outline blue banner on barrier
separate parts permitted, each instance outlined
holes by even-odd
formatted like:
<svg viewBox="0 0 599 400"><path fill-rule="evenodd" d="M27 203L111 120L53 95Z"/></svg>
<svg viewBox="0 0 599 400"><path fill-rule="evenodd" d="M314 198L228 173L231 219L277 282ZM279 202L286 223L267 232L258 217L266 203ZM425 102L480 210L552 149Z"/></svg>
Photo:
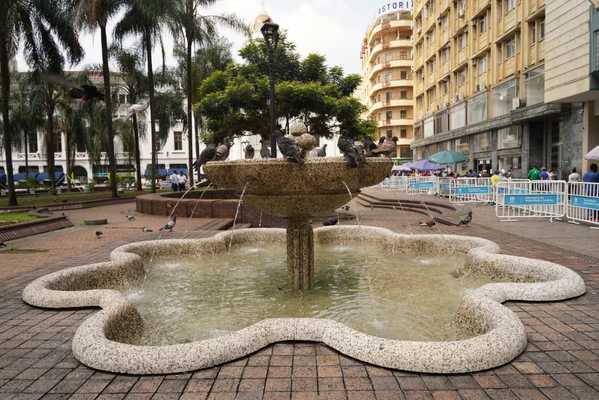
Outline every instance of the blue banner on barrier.
<svg viewBox="0 0 599 400"><path fill-rule="evenodd" d="M434 188L434 183L432 182L420 182L418 183L410 183L409 186L410 189L419 190L430 190Z"/></svg>
<svg viewBox="0 0 599 400"><path fill-rule="evenodd" d="M493 190L491 186L464 186L460 187L456 187L456 194L463 195L485 195L490 194L494 191Z"/></svg>
<svg viewBox="0 0 599 400"><path fill-rule="evenodd" d="M572 196L570 200L571 205L575 207L582 208L584 208L594 210L599 210L599 198L578 196Z"/></svg>
<svg viewBox="0 0 599 400"><path fill-rule="evenodd" d="M445 192L449 192L450 185L448 184L440 184L440 191Z"/></svg>
<svg viewBox="0 0 599 400"><path fill-rule="evenodd" d="M522 194L514 195L510 194L505 196L505 204L508 205L556 205L560 204L560 194L534 194L520 195Z"/></svg>
<svg viewBox="0 0 599 400"><path fill-rule="evenodd" d="M509 190L510 194L526 194L530 193L528 189L512 188ZM508 192L508 190L504 187L499 187L498 189L498 193L503 194Z"/></svg>

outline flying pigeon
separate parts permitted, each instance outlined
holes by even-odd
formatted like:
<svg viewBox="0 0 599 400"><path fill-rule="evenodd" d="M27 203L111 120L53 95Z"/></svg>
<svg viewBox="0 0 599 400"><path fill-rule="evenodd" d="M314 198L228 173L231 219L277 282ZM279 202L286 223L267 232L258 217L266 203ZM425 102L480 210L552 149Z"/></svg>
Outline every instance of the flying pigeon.
<svg viewBox="0 0 599 400"><path fill-rule="evenodd" d="M100 92L96 86L92 85L86 84L79 86L73 82L63 77L58 75L48 74L42 74L42 78L48 82L56 84L68 90L69 96L75 99L80 99L85 102L91 100L96 99L104 101L104 94Z"/></svg>
<svg viewBox="0 0 599 400"><path fill-rule="evenodd" d="M344 156L345 160L350 167L355 168L359 167L360 164L364 162L363 156L358 148L354 144L353 140L345 136L340 136L338 143L338 147L341 152Z"/></svg>
<svg viewBox="0 0 599 400"><path fill-rule="evenodd" d="M103 235L103 232L101 231L97 231L96 230L95 235L97 239L101 239Z"/></svg>
<svg viewBox="0 0 599 400"><path fill-rule="evenodd" d="M336 217L331 217L323 222L323 226L334 226L338 224L338 218Z"/></svg>
<svg viewBox="0 0 599 400"><path fill-rule="evenodd" d="M215 159L216 155L216 151L217 149L215 144L211 143L207 145L207 146L200 154L199 158L194 164L195 169L199 172L200 172L201 167L207 163L207 162L212 161Z"/></svg>
<svg viewBox="0 0 599 400"><path fill-rule="evenodd" d="M327 150L326 152L327 146L327 144L324 144L323 146L317 149L317 157L326 157L327 155Z"/></svg>
<svg viewBox="0 0 599 400"><path fill-rule="evenodd" d="M250 160L254 159L255 155L255 151L254 147L250 144L249 144L245 147L244 152L244 157L245 159Z"/></svg>
<svg viewBox="0 0 599 400"><path fill-rule="evenodd" d="M295 141L291 138L284 136L282 132L279 130L274 132L278 147L282 155L285 156L288 161L297 163L303 165L305 161L304 159L302 150Z"/></svg>
<svg viewBox="0 0 599 400"><path fill-rule="evenodd" d="M162 231L166 230L170 232L172 232L176 224L176 217L174 214L169 220L165 226L160 229L160 231Z"/></svg>
<svg viewBox="0 0 599 400"><path fill-rule="evenodd" d="M215 161L226 161L229 155L230 147L232 147L228 144L227 143L219 145L216 149L216 154L214 160Z"/></svg>

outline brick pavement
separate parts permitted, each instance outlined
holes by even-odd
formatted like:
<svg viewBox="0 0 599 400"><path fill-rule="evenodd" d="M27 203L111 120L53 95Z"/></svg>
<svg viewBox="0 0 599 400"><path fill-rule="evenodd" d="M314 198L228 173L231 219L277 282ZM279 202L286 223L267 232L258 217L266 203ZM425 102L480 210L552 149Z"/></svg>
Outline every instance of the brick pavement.
<svg viewBox="0 0 599 400"><path fill-rule="evenodd" d="M74 330L95 310L42 310L25 305L20 298L23 287L34 278L58 269L106 259L113 248L125 242L155 238L138 230L113 229L103 240L94 239L93 230L79 226L14 242L19 248L46 248L48 252L37 254L0 254L0 400L70 399L79 400L264 399L405 399L524 400L547 399L599 399L599 277L596 259L530 240L475 223L469 227L437 227L430 229L417 226L419 216L388 210L360 210L362 223L386 227L405 232L445 232L480 236L498 242L506 253L539 258L562 263L578 271L587 283L588 293L580 298L558 303L508 303L509 307L517 313L527 328L529 343L525 353L508 365L482 373L444 376L408 373L377 368L348 358L322 345L310 343L283 343L268 347L246 358L218 367L191 373L165 376L135 376L111 374L89 369L75 360L70 349ZM116 220L126 212L126 206L93 209L93 213L112 216ZM172 236L206 236L211 232L187 232L181 223L181 230ZM159 226L164 220L140 217L138 221ZM70 214L75 222L91 210ZM547 229L554 229L560 225L548 225Z"/></svg>

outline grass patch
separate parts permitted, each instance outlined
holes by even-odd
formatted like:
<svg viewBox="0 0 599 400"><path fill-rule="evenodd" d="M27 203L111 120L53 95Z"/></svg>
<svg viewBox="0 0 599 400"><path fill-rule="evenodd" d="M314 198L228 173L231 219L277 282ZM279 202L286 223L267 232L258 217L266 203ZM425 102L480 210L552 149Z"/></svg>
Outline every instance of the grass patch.
<svg viewBox="0 0 599 400"><path fill-rule="evenodd" d="M45 194L35 196L29 195L19 196L17 199L19 206L24 206L43 207L52 204L59 204L63 203L67 204L93 200L106 199L111 198L111 191L104 191L102 192L84 193L78 192L74 192L58 194L57 195ZM119 198L132 198L144 193L132 192L119 193ZM5 197L0 198L0 207L8 207L8 199Z"/></svg>
<svg viewBox="0 0 599 400"><path fill-rule="evenodd" d="M40 217L33 216L26 213L0 213L0 226L4 226L9 225L26 222L35 221L40 219Z"/></svg>

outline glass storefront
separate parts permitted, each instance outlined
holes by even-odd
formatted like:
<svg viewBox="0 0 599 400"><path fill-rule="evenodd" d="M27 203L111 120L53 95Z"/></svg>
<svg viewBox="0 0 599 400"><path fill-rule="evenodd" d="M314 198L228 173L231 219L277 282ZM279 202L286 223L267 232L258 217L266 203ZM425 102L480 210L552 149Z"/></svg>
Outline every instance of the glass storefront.
<svg viewBox="0 0 599 400"><path fill-rule="evenodd" d="M498 150L512 148L517 148L521 147L521 143L522 139L521 130L519 126L512 126L497 130L497 137L498 143L497 148Z"/></svg>
<svg viewBox="0 0 599 400"><path fill-rule="evenodd" d="M481 94L468 100L467 113L467 119L469 125L475 124L487 120L487 93Z"/></svg>
<svg viewBox="0 0 599 400"><path fill-rule="evenodd" d="M530 71L527 73L526 82L526 105L530 106L544 102L544 66Z"/></svg>
<svg viewBox="0 0 599 400"><path fill-rule="evenodd" d="M492 104L491 109L492 117L497 117L505 115L511 112L513 105L513 101L517 96L517 80L513 79L498 86L492 90L491 95L491 100Z"/></svg>
<svg viewBox="0 0 599 400"><path fill-rule="evenodd" d="M466 104L464 101L463 103L456 105L450 109L449 125L450 129L456 129L464 127L466 124Z"/></svg>

